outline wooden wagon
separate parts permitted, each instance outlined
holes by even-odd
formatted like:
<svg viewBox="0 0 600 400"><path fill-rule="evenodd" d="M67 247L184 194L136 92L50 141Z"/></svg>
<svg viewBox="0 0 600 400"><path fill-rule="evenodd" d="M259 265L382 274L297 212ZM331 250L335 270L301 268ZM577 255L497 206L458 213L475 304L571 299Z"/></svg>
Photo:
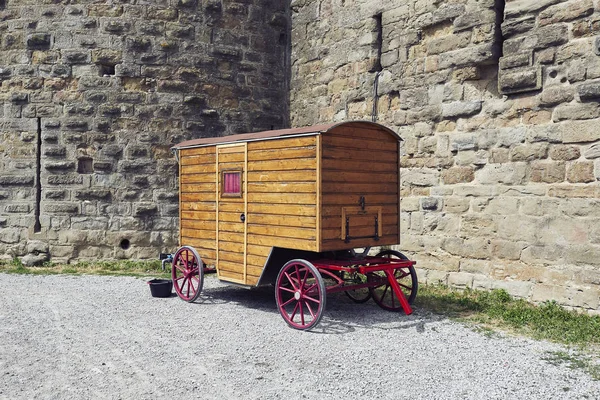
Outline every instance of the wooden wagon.
<svg viewBox="0 0 600 400"><path fill-rule="evenodd" d="M172 276L176 292L185 301L194 301L202 290L204 266L214 266L220 280L249 287L274 284L279 311L290 326L299 329L310 329L319 322L325 307L326 293L343 291L358 302L372 298L383 308L411 313L410 304L416 295L417 281L414 264L400 253L388 250L374 256L367 256L369 247L400 244L399 150L401 139L394 131L376 123L357 121L292 129L278 130L186 141L174 146L179 164L180 200L180 249L173 255Z"/></svg>

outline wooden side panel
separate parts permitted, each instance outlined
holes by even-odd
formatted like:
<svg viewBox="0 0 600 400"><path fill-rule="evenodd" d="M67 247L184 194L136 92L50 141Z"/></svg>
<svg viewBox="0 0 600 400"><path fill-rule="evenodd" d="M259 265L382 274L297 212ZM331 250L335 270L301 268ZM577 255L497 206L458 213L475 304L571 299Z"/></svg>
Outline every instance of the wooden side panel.
<svg viewBox="0 0 600 400"><path fill-rule="evenodd" d="M371 128L350 128L341 126L322 135L321 166L321 191L322 201L320 223L320 251L340 250L357 247L399 244L399 159L397 139L385 131ZM363 197L365 209L372 207L381 207L381 221L374 219L374 215L365 211L363 216L358 212L349 217L349 243L345 242L345 218L341 217L344 209L360 207ZM351 238L375 235L377 226L379 241L372 238Z"/></svg>
<svg viewBox="0 0 600 400"><path fill-rule="evenodd" d="M247 280L249 285L254 278L256 283L262 272L263 267L273 246L313 251L317 250L317 161L317 136L253 142L248 143L248 174L247 249Z"/></svg>
<svg viewBox="0 0 600 400"><path fill-rule="evenodd" d="M180 158L179 168L180 174L180 233L179 244L192 246L197 250L206 265L216 265L216 233L215 156L215 146L207 147L191 149L182 149L179 154Z"/></svg>

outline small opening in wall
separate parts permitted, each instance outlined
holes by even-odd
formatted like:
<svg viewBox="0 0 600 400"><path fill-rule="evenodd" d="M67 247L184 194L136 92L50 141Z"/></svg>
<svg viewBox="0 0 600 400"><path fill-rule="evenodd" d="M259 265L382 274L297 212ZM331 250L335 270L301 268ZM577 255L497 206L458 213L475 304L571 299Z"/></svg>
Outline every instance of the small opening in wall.
<svg viewBox="0 0 600 400"><path fill-rule="evenodd" d="M93 171L93 162L92 158L89 158L83 157L78 159L78 167L77 169L78 173L83 174L91 174Z"/></svg>
<svg viewBox="0 0 600 400"><path fill-rule="evenodd" d="M36 167L35 190L35 207L34 214L35 218L34 227L34 232L36 233L41 232L41 222L40 218L41 212L41 196L42 192L41 179L41 157L42 135L42 127L41 118L37 117L36 154ZM4 0L0 0L1 3Z"/></svg>
<svg viewBox="0 0 600 400"><path fill-rule="evenodd" d="M116 72L115 71L115 66L113 65L106 65L100 64L99 67L99 75L102 76L114 76Z"/></svg>
<svg viewBox="0 0 600 400"><path fill-rule="evenodd" d="M373 16L375 23L375 31L376 37L373 43L373 47L376 51L376 58L373 64L370 72L377 72L382 71L381 58L382 54L383 36L382 13L380 13Z"/></svg>
<svg viewBox="0 0 600 400"><path fill-rule="evenodd" d="M503 53L503 42L504 40L502 32L502 24L504 20L505 0L495 0L494 8L496 15L494 38L495 51L498 58L502 57Z"/></svg>
<svg viewBox="0 0 600 400"><path fill-rule="evenodd" d="M6 6L6 0L0 0L0 9L4 9Z"/></svg>
<svg viewBox="0 0 600 400"><path fill-rule="evenodd" d="M127 239L122 239L119 245L121 249L126 250L131 247L130 241Z"/></svg>

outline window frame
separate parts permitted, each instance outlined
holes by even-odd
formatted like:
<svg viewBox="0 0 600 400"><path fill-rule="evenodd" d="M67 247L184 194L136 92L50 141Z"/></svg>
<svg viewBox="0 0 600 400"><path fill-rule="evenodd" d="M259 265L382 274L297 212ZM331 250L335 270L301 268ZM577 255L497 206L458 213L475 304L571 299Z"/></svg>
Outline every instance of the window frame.
<svg viewBox="0 0 600 400"><path fill-rule="evenodd" d="M242 198L244 190L243 185L243 169L239 168L234 169L226 169L221 171L221 197L234 198ZM226 174L238 174L239 178L239 192L225 192L225 178Z"/></svg>

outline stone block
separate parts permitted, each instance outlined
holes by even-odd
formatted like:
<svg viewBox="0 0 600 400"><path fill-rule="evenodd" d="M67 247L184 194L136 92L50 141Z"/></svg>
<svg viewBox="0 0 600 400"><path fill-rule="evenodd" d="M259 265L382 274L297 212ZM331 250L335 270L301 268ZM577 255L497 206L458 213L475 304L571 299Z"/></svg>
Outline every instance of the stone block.
<svg viewBox="0 0 600 400"><path fill-rule="evenodd" d="M578 0L574 1L571 1L551 6L541 12L538 17L538 26L544 26L561 22L566 22L585 17L592 14L594 10L594 5L592 0Z"/></svg>
<svg viewBox="0 0 600 400"><path fill-rule="evenodd" d="M512 296L523 298L530 298L534 284L531 282L509 281L499 281L495 280L491 282L490 289L501 289L506 291Z"/></svg>
<svg viewBox="0 0 600 400"><path fill-rule="evenodd" d="M530 161L538 159L544 159L547 157L548 149L548 145L545 143L537 143L531 144L518 145L510 149L510 158L512 162L521 161Z"/></svg>
<svg viewBox="0 0 600 400"><path fill-rule="evenodd" d="M585 149L583 154L586 159L595 159L600 158L600 143L597 143L590 146L586 149Z"/></svg>
<svg viewBox="0 0 600 400"><path fill-rule="evenodd" d="M511 241L518 241L533 242L536 240L537 226L539 221L536 217L532 217L521 215L508 215L497 217L488 224L493 224L492 227L488 229L493 233L497 232L497 236L499 239L503 239ZM491 234L487 236L492 236Z"/></svg>
<svg viewBox="0 0 600 400"><path fill-rule="evenodd" d="M563 144L564 143L577 143L594 142L600 139L600 132L597 127L598 121L571 121L567 123L560 123L560 131ZM596 110L593 112L598 112L599 108L591 105L593 107L589 110ZM568 110L564 110L565 114L569 111Z"/></svg>
<svg viewBox="0 0 600 400"><path fill-rule="evenodd" d="M34 182L34 176L18 176L4 175L0 175L0 186L32 186Z"/></svg>
<svg viewBox="0 0 600 400"><path fill-rule="evenodd" d="M473 115L478 113L481 111L482 101L456 101L458 102L446 103L442 104L442 118L454 118L465 117Z"/></svg>
<svg viewBox="0 0 600 400"><path fill-rule="evenodd" d="M557 160L568 161L578 159L581 155L579 147L575 146L565 145L555 145L550 148L549 155L552 160Z"/></svg>
<svg viewBox="0 0 600 400"><path fill-rule="evenodd" d="M533 182L556 183L565 181L566 168L564 162L552 162L540 161L532 163L531 168L531 173L530 180Z"/></svg>
<svg viewBox="0 0 600 400"><path fill-rule="evenodd" d="M592 82L588 83L585 83L578 86L577 90L580 100L584 102L587 101L597 101L600 97L600 82Z"/></svg>
<svg viewBox="0 0 600 400"><path fill-rule="evenodd" d="M496 221L492 217L484 215L465 215L461 218L460 231L460 237L467 238L481 236L486 236L484 237L493 236L497 231L498 227Z"/></svg>
<svg viewBox="0 0 600 400"><path fill-rule="evenodd" d="M599 118L600 116L600 106L595 101L594 103L574 104L562 104L556 107L553 116L553 121L558 122L568 120L583 120ZM583 131L580 135L585 134ZM569 125L577 125L573 123ZM595 140L598 138L595 135Z"/></svg>
<svg viewBox="0 0 600 400"><path fill-rule="evenodd" d="M596 181L594 173L594 163L590 161L573 162L568 166L566 176L568 182L575 183L587 183Z"/></svg>
<svg viewBox="0 0 600 400"><path fill-rule="evenodd" d="M519 70L511 70L499 72L498 87L500 93L505 94L520 93L540 89L542 85L542 78L541 69L538 65L533 67L523 68Z"/></svg>
<svg viewBox="0 0 600 400"><path fill-rule="evenodd" d="M553 86L551 87L544 88L540 98L540 104L544 106L554 106L563 103L567 103L571 102L574 98L574 91L571 87L567 86Z"/></svg>
<svg viewBox="0 0 600 400"><path fill-rule="evenodd" d="M532 63L532 55L531 51L528 51L515 54L511 54L500 58L499 63L499 68L502 70L511 69L513 68L530 66Z"/></svg>
<svg viewBox="0 0 600 400"><path fill-rule="evenodd" d="M474 181L474 171L472 167L463 166L465 167L453 167L449 169L442 172L442 180L444 184L449 184L466 183Z"/></svg>
<svg viewBox="0 0 600 400"><path fill-rule="evenodd" d="M54 214L79 214L79 203L56 203L48 203L43 205L43 209L45 213Z"/></svg>
<svg viewBox="0 0 600 400"><path fill-rule="evenodd" d="M461 49L455 50L440 54L439 59L439 63L438 65L440 69L478 65L484 65L493 61L497 56L498 51L494 46L494 44L489 43L481 45Z"/></svg>
<svg viewBox="0 0 600 400"><path fill-rule="evenodd" d="M447 280L449 286L462 289L467 288L471 288L473 285L474 275L470 273L462 272L449 272Z"/></svg>
<svg viewBox="0 0 600 400"><path fill-rule="evenodd" d="M419 186L436 186L439 182L440 173L438 171L430 169L412 169L406 170L406 168L403 172L402 180L404 185Z"/></svg>
<svg viewBox="0 0 600 400"><path fill-rule="evenodd" d="M52 38L50 33L32 33L27 36L27 49L46 49L50 48Z"/></svg>
<svg viewBox="0 0 600 400"><path fill-rule="evenodd" d="M502 23L501 28L503 37L508 38L520 33L528 32L532 31L535 25L535 19L536 19L534 15L526 15L519 18L506 18Z"/></svg>
<svg viewBox="0 0 600 400"><path fill-rule="evenodd" d="M529 169L527 164L522 162L515 162L517 163L501 164L489 164L484 166L475 172L475 178L478 183L483 184L497 184L499 183L509 185L521 185L526 183L528 177Z"/></svg>
<svg viewBox="0 0 600 400"><path fill-rule="evenodd" d="M592 46L593 42L590 38L581 39L572 41L557 49L556 56L556 63L565 63L571 60L576 59L580 59L584 58L589 54L593 52Z"/></svg>

